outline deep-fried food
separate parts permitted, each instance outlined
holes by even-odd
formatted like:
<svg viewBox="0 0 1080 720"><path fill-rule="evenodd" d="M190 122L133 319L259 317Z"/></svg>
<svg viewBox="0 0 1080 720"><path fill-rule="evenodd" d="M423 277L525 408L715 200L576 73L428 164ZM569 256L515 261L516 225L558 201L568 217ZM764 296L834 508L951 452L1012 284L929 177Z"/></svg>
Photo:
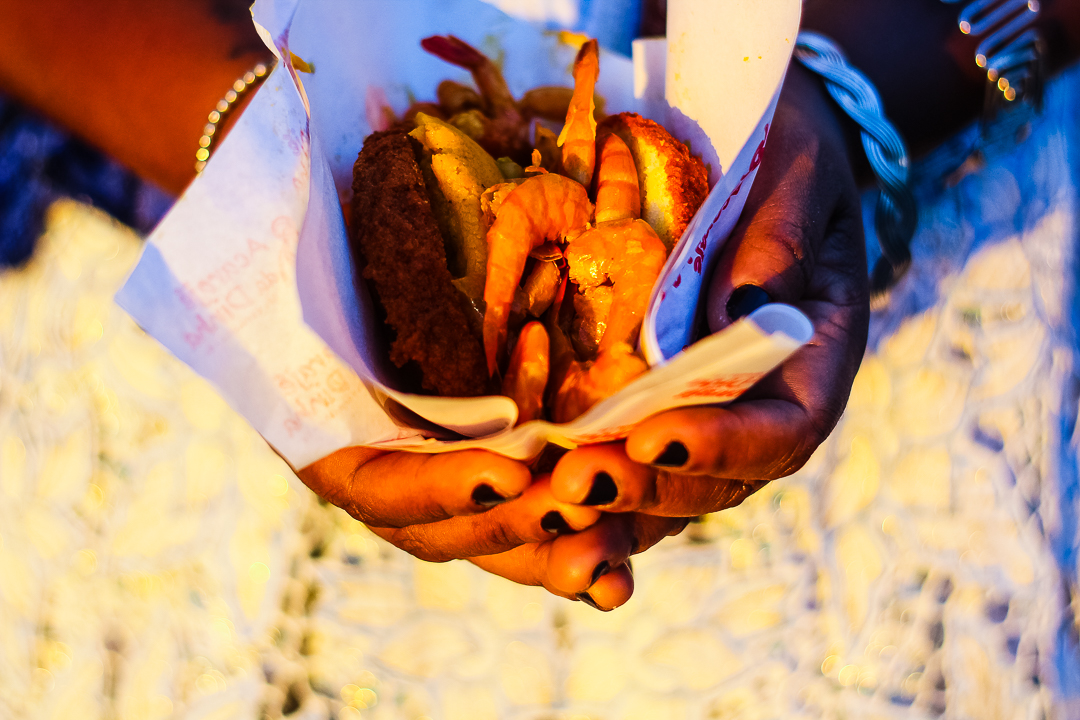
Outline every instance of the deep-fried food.
<svg viewBox="0 0 1080 720"><path fill-rule="evenodd" d="M391 346L391 360L401 368L414 361L420 369L422 386L445 396L474 396L484 394L489 384L483 348L468 317L465 300L454 284L448 268L443 236L437 224L417 157L418 143L399 129L370 135L354 166L351 234L354 256L362 259L362 271L386 313L386 321L394 334Z"/></svg>
<svg viewBox="0 0 1080 720"><path fill-rule="evenodd" d="M544 89L515 102L494 62L453 36L434 36L422 41L424 49L471 71L480 93L448 80L439 86L437 116L414 112L411 127L368 137L354 169L354 244L395 334L391 359L398 365L418 365L424 387L441 395L460 396L501 389L519 405L519 423L545 417L567 423L648 369L635 347L650 294L668 255L708 192L706 167L658 124L627 112L596 125L593 92L599 69L596 41L585 42L575 61L573 92ZM561 135L538 124L528 145L528 119L566 106Z"/></svg>
<svg viewBox="0 0 1080 720"><path fill-rule="evenodd" d="M530 178L516 187L501 204L488 234L489 255L485 291L484 343L489 371L493 376L496 372L497 359L501 358L506 348L509 314L516 290L521 280L529 253L547 241L563 241L584 231L593 213L593 207L583 186L561 175L543 174Z"/></svg>

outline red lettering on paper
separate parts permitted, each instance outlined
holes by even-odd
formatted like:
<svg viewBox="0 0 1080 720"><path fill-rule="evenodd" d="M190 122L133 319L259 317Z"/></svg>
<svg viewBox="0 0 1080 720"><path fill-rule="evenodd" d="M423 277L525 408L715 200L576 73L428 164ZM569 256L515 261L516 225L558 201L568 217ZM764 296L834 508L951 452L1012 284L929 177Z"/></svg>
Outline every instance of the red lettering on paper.
<svg viewBox="0 0 1080 720"><path fill-rule="evenodd" d="M574 438L575 442L582 445L609 442L625 438L635 426L633 425L624 425L583 434L579 435Z"/></svg>
<svg viewBox="0 0 1080 720"><path fill-rule="evenodd" d="M749 167L749 171L754 171L759 167L769 132L770 127L767 123L764 128L764 133L762 141L759 144L753 156Z"/></svg>
<svg viewBox="0 0 1080 720"><path fill-rule="evenodd" d="M252 265L255 254L269 250L268 246L250 237L246 242L245 251L236 253L216 268L208 273L193 284L186 284L184 291L189 296L181 301L190 302L192 295L205 303L233 287L237 281L240 271Z"/></svg>
<svg viewBox="0 0 1080 720"><path fill-rule="evenodd" d="M686 389L675 395L676 399L707 398L718 401L725 401L735 398L751 386L761 377L761 373L737 373L717 378L692 380Z"/></svg>
<svg viewBox="0 0 1080 720"><path fill-rule="evenodd" d="M310 177L310 138L308 128L303 128L300 133L299 139L290 137L289 146L298 157L299 163L292 180L293 186L297 191L301 191L308 185Z"/></svg>
<svg viewBox="0 0 1080 720"><path fill-rule="evenodd" d="M197 307L193 294L189 286L186 284L182 286L174 288L174 293L181 304L186 310L195 310Z"/></svg>
<svg viewBox="0 0 1080 720"><path fill-rule="evenodd" d="M273 376L276 387L299 419L316 418L324 420L335 418L353 402L358 392L362 390L360 383L351 381L347 368L343 367L331 350L325 348L300 363L289 367Z"/></svg>
<svg viewBox="0 0 1080 720"><path fill-rule="evenodd" d="M770 127L767 123L764 128L763 138L756 149L747 172L743 174L733 190L729 194L721 208L717 213L704 234L699 244L695 249L695 256L688 259L688 264L692 264L696 273L701 274L703 266L704 254L709 236L713 228L729 205L732 199L738 196L741 191L743 183L760 165L763 152L769 132Z"/></svg>
<svg viewBox="0 0 1080 720"><path fill-rule="evenodd" d="M692 261L695 273L701 274L704 260L704 252L707 246L707 237L703 237L695 248L695 255Z"/></svg>
<svg viewBox="0 0 1080 720"><path fill-rule="evenodd" d="M302 429L302 420L295 414L284 421L284 428L289 436L292 437Z"/></svg>
<svg viewBox="0 0 1080 720"><path fill-rule="evenodd" d="M253 302L245 287L239 286L235 286L226 293L224 299L224 305L228 308L234 310L244 309L251 306Z"/></svg>
<svg viewBox="0 0 1080 720"><path fill-rule="evenodd" d="M347 391L349 387L348 380L342 371L336 370L327 376L326 381L327 386L333 393L341 393Z"/></svg>
<svg viewBox="0 0 1080 720"><path fill-rule="evenodd" d="M195 328L183 334L184 339L192 349L198 348L208 336L217 331L217 322L212 319L207 319L202 313L196 315Z"/></svg>
<svg viewBox="0 0 1080 720"><path fill-rule="evenodd" d="M238 328L264 309L267 293L276 292L277 288L287 277L281 268L264 269L273 259L270 245L254 238L246 238L238 250L200 278L190 283L185 283L173 291L178 302L195 317L195 327L184 332L183 337L192 350L204 346L210 336L225 327ZM291 228L292 241L295 246L295 226L291 221L278 218L272 225L274 234L281 240L284 247L288 246ZM257 257L265 252L268 257Z"/></svg>

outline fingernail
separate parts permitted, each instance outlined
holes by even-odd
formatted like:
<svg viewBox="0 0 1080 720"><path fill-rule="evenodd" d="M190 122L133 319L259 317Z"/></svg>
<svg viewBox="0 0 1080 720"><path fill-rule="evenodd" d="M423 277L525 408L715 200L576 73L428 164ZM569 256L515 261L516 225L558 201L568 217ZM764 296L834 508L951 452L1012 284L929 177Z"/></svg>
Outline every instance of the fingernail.
<svg viewBox="0 0 1080 720"><path fill-rule="evenodd" d="M729 318L733 322L746 316L766 304L772 301L768 293L758 286L747 284L736 288L732 293L726 307Z"/></svg>
<svg viewBox="0 0 1080 720"><path fill-rule="evenodd" d="M687 448L680 441L671 441L664 449L651 463L655 466L670 468L676 468L684 466L687 462L689 458Z"/></svg>
<svg viewBox="0 0 1080 720"><path fill-rule="evenodd" d="M490 484L483 483L477 486L471 494L471 498L474 503L482 507L489 508L500 504L510 499L499 494Z"/></svg>
<svg viewBox="0 0 1080 720"><path fill-rule="evenodd" d="M540 525L544 531L555 535L561 535L572 531L572 529L563 517L558 511L550 511L541 518Z"/></svg>
<svg viewBox="0 0 1080 720"><path fill-rule="evenodd" d="M624 562L631 573L632 576L633 574L633 564L631 559L629 558Z"/></svg>
<svg viewBox="0 0 1080 720"><path fill-rule="evenodd" d="M590 587L598 581L603 576L611 570L609 562L605 560L598 564L594 569L590 583Z"/></svg>
<svg viewBox="0 0 1080 720"><path fill-rule="evenodd" d="M593 483L588 496L584 499L583 504L591 506L606 505L615 501L618 492L617 487L613 479L607 472L602 471L597 473L594 477Z"/></svg>
<svg viewBox="0 0 1080 720"><path fill-rule="evenodd" d="M591 596L588 592L581 592L576 595L577 599L585 603L593 608L602 612L608 612L605 609L600 607Z"/></svg>

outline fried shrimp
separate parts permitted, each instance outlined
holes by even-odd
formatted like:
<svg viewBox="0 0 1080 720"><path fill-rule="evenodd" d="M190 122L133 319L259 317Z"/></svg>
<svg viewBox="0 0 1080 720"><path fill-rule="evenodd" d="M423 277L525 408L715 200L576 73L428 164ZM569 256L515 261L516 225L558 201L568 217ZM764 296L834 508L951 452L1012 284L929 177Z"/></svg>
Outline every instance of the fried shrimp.
<svg viewBox="0 0 1080 720"><path fill-rule="evenodd" d="M502 392L515 401L519 411L518 424L543 418L543 398L549 375L550 357L549 336L543 324L534 320L523 327L510 359L502 384Z"/></svg>
<svg viewBox="0 0 1080 720"><path fill-rule="evenodd" d="M562 164L566 174L586 187L591 184L595 161L596 122L595 117L594 89L599 73L598 43L595 39L584 43L578 53L573 67L574 88L565 123L557 141L562 150Z"/></svg>
<svg viewBox="0 0 1080 720"><path fill-rule="evenodd" d="M526 114L535 117L540 117L555 122L563 121L569 109L573 94L573 88L558 86L543 86L526 91L522 97L519 105Z"/></svg>
<svg viewBox="0 0 1080 720"><path fill-rule="evenodd" d="M639 219L628 219L601 224L586 232L570 243L565 255L569 269L569 277L581 288L591 288L610 282L612 289L611 305L606 320L607 327L600 340L599 349L601 353L618 343L634 344L649 301L651 290L666 260L667 253L663 243L647 223Z"/></svg>
<svg viewBox="0 0 1080 720"><path fill-rule="evenodd" d="M519 102L519 107L524 115L533 118L541 118L554 122L564 122L574 93L573 88L560 86L543 86L526 91ZM595 111L598 121L604 117L604 110L605 102L602 96L594 95Z"/></svg>
<svg viewBox="0 0 1080 720"><path fill-rule="evenodd" d="M484 299L486 306L483 336L489 374L495 375L498 357L505 351L509 311L530 251L546 242L572 238L584 231L592 215L593 207L583 186L563 176L552 174L541 174L528 179L516 187L502 202L487 234L488 258Z"/></svg>
<svg viewBox="0 0 1080 720"><path fill-rule="evenodd" d="M575 360L563 364L561 372L557 375L552 410L552 420L557 423L568 422L577 418L597 403L622 389L625 385L648 369L644 360L637 355L628 343L620 342L601 352L595 361L586 363Z"/></svg>
<svg viewBox="0 0 1080 720"><path fill-rule="evenodd" d="M523 116L499 68L483 53L456 37L450 35L425 37L420 43L424 50L450 63L470 71L485 105L485 113L473 113L472 118L482 126L482 134L476 139L496 157L508 156L516 160L527 156L531 148L528 137L529 123ZM448 92L461 96L451 88L447 88Z"/></svg>
<svg viewBox="0 0 1080 720"><path fill-rule="evenodd" d="M596 224L640 217L641 207L638 174L634 159L628 146L618 135L610 134L598 141L600 148L600 162L597 177L596 204Z"/></svg>
<svg viewBox="0 0 1080 720"><path fill-rule="evenodd" d="M597 195L597 225L572 241L565 254L570 278L580 290L574 299L579 315L574 327L579 346L590 351L596 349L596 358L589 363L573 359L569 343L560 337L558 369L553 396L552 418L556 422L568 422L619 390L647 369L647 365L634 349L653 286L666 260L666 248L649 224L637 218L635 207L636 194L626 190L629 185L636 189L636 170L624 143L607 141L602 156L598 182L606 191Z"/></svg>
<svg viewBox="0 0 1080 720"><path fill-rule="evenodd" d="M471 87L449 80L444 80L438 86L436 92L438 103L450 116L473 109L479 109L483 107L483 98Z"/></svg>

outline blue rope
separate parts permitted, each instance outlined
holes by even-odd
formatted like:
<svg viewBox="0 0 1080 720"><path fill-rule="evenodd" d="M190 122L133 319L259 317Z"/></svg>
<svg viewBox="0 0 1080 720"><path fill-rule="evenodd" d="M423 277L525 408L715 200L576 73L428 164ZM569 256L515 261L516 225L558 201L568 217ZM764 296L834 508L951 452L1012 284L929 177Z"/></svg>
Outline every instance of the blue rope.
<svg viewBox="0 0 1080 720"><path fill-rule="evenodd" d="M871 292L880 297L907 270L911 260L909 245L917 224L917 207L908 182L909 165L906 147L898 132L885 117L881 100L875 88L865 76L849 64L837 45L825 36L809 31L800 31L793 55L797 60L824 79L827 91L841 107L861 128L861 140L871 167L879 183L880 190L875 211L875 230L883 254L871 276Z"/></svg>

